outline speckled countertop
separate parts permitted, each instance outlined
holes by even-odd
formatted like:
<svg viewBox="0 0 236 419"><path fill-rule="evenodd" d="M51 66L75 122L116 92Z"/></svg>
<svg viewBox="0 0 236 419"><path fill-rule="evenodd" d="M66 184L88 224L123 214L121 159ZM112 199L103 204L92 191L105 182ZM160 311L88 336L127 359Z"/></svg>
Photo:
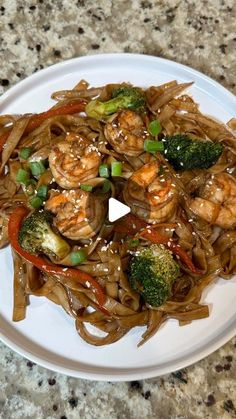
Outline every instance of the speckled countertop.
<svg viewBox="0 0 236 419"><path fill-rule="evenodd" d="M138 0L102 0L98 2L91 0L1 0L0 5L0 93L37 70L52 64L73 57L90 54L112 52L130 52L150 54L174 60L192 66L217 80L230 90L236 94L236 35L235 31L236 5L233 0L171 0L167 1L157 0L144 1ZM68 377L49 371L26 360L0 343L0 418L4 419L25 418L87 418L120 418L158 418L163 419L236 418L236 340L233 339L221 349L197 364L178 372L160 378L128 383L107 383L91 382Z"/></svg>

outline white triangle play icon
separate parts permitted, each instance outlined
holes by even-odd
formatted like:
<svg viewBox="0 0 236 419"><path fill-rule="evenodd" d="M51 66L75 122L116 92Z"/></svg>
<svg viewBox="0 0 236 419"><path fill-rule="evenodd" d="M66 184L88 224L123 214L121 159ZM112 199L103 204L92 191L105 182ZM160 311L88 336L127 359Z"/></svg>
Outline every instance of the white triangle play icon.
<svg viewBox="0 0 236 419"><path fill-rule="evenodd" d="M108 217L110 222L113 222L129 213L131 211L129 207L128 206L113 198L110 198L108 204Z"/></svg>

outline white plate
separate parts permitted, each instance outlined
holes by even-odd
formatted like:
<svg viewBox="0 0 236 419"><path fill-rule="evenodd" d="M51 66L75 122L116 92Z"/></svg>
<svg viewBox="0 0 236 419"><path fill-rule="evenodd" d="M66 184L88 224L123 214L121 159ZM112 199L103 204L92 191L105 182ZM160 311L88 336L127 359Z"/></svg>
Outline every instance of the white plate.
<svg viewBox="0 0 236 419"><path fill-rule="evenodd" d="M229 281L219 280L204 293L203 300L210 305L210 318L196 321L186 327L179 327L177 321L169 320L154 337L142 347L138 349L136 345L140 338L143 329L136 328L118 342L106 347L93 347L83 342L77 334L72 319L60 308L43 298L31 298L31 304L27 311L27 318L18 324L11 321L12 311L12 264L10 248L0 250L1 275L0 288L0 328L2 341L22 355L41 365L53 370L73 376L90 379L119 381L148 378L164 374L187 366L210 354L234 336L236 329L236 278ZM54 104L50 97L51 93L57 90L71 88L83 77L95 86L113 82L129 81L140 86L156 85L174 79L184 82L195 81L194 86L189 89L196 101L200 103L202 111L212 115L224 122L236 115L236 101L234 96L220 85L204 75L185 66L166 60L150 56L126 54L108 54L73 59L53 66L34 74L5 93L0 100L0 113L40 112Z"/></svg>

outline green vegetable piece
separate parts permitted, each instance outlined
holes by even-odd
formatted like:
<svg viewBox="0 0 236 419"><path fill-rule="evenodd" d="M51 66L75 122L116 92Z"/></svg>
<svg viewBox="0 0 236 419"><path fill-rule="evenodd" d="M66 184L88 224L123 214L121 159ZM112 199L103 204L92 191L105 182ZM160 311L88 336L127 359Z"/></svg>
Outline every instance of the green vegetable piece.
<svg viewBox="0 0 236 419"><path fill-rule="evenodd" d="M37 183L34 179L29 179L25 185L26 187L25 186L25 191L27 194L27 195L31 196L35 194L35 187Z"/></svg>
<svg viewBox="0 0 236 419"><path fill-rule="evenodd" d="M127 86L123 86L112 90L112 99L105 102L102 102L96 99L91 101L87 104L85 109L87 116L91 117L98 120L104 120L110 115L116 112L121 109L129 109L134 110L138 112L143 112L146 107L146 99L144 94L141 89L133 87Z"/></svg>
<svg viewBox="0 0 236 419"><path fill-rule="evenodd" d="M70 254L70 260L72 265L74 266L79 264L83 262L87 259L87 256L84 250L82 248L81 250L72 252Z"/></svg>
<svg viewBox="0 0 236 419"><path fill-rule="evenodd" d="M212 166L216 163L223 151L223 147L221 143L216 143L209 141L192 140L191 138L186 135L179 134L172 136L167 136L163 139L164 149L164 156L174 168L176 170L206 169Z"/></svg>
<svg viewBox="0 0 236 419"><path fill-rule="evenodd" d="M81 184L80 187L80 189L85 191L90 192L93 190L93 186L86 184Z"/></svg>
<svg viewBox="0 0 236 419"><path fill-rule="evenodd" d="M41 185L40 185L37 191L37 196L44 200L48 199L47 198L48 192L48 186L43 184Z"/></svg>
<svg viewBox="0 0 236 419"><path fill-rule="evenodd" d="M36 162L30 162L29 165L31 172L33 176L38 177L45 172L46 169L42 161L36 161L38 162L34 161Z"/></svg>
<svg viewBox="0 0 236 419"><path fill-rule="evenodd" d="M156 137L161 132L162 128L161 124L159 120L155 120L151 121L148 127L148 131L152 136Z"/></svg>
<svg viewBox="0 0 236 419"><path fill-rule="evenodd" d="M139 246L140 242L140 240L138 239L131 239L128 241L128 245L131 249L132 248Z"/></svg>
<svg viewBox="0 0 236 419"><path fill-rule="evenodd" d="M32 152L32 148L30 147L22 147L24 148L20 149L19 153L19 157L24 160L27 160L31 154Z"/></svg>
<svg viewBox="0 0 236 419"><path fill-rule="evenodd" d="M39 197L37 196L35 196L29 200L29 202L32 208L36 209L40 208L43 204L43 200Z"/></svg>
<svg viewBox="0 0 236 419"><path fill-rule="evenodd" d="M19 242L22 248L31 254L36 254L43 253L48 256L51 256L61 258L65 257L69 253L70 247L68 243L52 230L53 217L51 213L47 211L36 211L25 219L21 227L19 234Z"/></svg>
<svg viewBox="0 0 236 419"><path fill-rule="evenodd" d="M162 176L165 172L165 170L163 166L164 165L161 165L159 171L158 172L158 176Z"/></svg>
<svg viewBox="0 0 236 419"><path fill-rule="evenodd" d="M99 166L99 173L100 177L109 178L109 168L107 164L103 164Z"/></svg>
<svg viewBox="0 0 236 419"><path fill-rule="evenodd" d="M16 177L16 181L19 183L21 183L25 185L29 182L30 176L29 172L25 170L20 168L17 173Z"/></svg>
<svg viewBox="0 0 236 419"><path fill-rule="evenodd" d="M129 280L132 288L141 294L145 301L150 305L154 307L158 307L171 297L173 284L179 275L179 266L173 258L172 253L162 245L154 244L147 248L138 248L134 257L132 258L130 266Z"/></svg>
<svg viewBox="0 0 236 419"><path fill-rule="evenodd" d="M107 193L111 188L111 182L109 180L105 180L102 187L102 193Z"/></svg>
<svg viewBox="0 0 236 419"><path fill-rule="evenodd" d="M118 161L115 161L111 163L111 173L112 177L116 177L121 176L122 172L122 163Z"/></svg>
<svg viewBox="0 0 236 419"><path fill-rule="evenodd" d="M146 139L144 142L144 150L150 153L153 153L160 152L164 151L164 146L162 142L161 141L153 140Z"/></svg>

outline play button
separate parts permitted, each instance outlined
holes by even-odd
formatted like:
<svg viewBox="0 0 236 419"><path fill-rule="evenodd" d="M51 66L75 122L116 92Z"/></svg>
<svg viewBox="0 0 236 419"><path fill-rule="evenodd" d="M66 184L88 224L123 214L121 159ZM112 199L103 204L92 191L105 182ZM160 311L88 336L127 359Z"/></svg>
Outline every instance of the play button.
<svg viewBox="0 0 236 419"><path fill-rule="evenodd" d="M110 198L108 204L108 218L110 222L113 222L124 216L130 212L131 211L129 207L128 206L113 198Z"/></svg>

